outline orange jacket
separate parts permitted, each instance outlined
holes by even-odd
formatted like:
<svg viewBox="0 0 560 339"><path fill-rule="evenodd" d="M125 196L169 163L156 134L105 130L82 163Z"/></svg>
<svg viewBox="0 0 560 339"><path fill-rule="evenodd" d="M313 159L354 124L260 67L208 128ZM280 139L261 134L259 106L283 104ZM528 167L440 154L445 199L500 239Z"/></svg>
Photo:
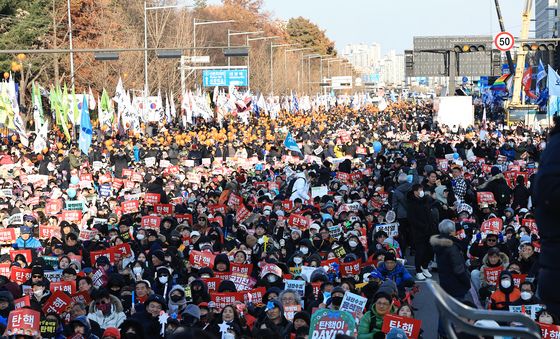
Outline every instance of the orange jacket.
<svg viewBox="0 0 560 339"><path fill-rule="evenodd" d="M490 299L489 309L496 310L509 310L509 306L515 302L520 299L520 290L514 286L512 291L508 294L505 293L498 288L495 292L493 292Z"/></svg>

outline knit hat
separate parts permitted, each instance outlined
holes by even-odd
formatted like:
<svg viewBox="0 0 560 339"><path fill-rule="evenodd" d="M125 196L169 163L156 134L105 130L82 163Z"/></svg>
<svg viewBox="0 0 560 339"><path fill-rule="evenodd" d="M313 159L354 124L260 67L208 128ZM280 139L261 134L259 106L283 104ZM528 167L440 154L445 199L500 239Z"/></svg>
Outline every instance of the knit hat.
<svg viewBox="0 0 560 339"><path fill-rule="evenodd" d="M121 337L120 332L117 328L113 327L107 327L103 333L102 338L102 339L106 337L112 337L118 339Z"/></svg>
<svg viewBox="0 0 560 339"><path fill-rule="evenodd" d="M197 319L198 320L200 320L200 310L199 306L193 304L189 304L183 313L191 316Z"/></svg>
<svg viewBox="0 0 560 339"><path fill-rule="evenodd" d="M310 325L310 314L305 311L300 311L295 314L293 320L295 323L295 320L300 319L304 321L305 321L308 326Z"/></svg>
<svg viewBox="0 0 560 339"><path fill-rule="evenodd" d="M407 179L407 174L403 173L400 173L398 177L398 183L401 184L407 182L408 178Z"/></svg>
<svg viewBox="0 0 560 339"><path fill-rule="evenodd" d="M491 175L494 176L495 176L501 173L501 171L497 166L493 166L491 169Z"/></svg>
<svg viewBox="0 0 560 339"><path fill-rule="evenodd" d="M386 336L386 339L408 339L408 338L404 330L400 328L394 327L396 328L392 328Z"/></svg>
<svg viewBox="0 0 560 339"><path fill-rule="evenodd" d="M32 276L35 275L42 275L40 276L44 275L44 271L43 267L39 266L33 266L32 271Z"/></svg>

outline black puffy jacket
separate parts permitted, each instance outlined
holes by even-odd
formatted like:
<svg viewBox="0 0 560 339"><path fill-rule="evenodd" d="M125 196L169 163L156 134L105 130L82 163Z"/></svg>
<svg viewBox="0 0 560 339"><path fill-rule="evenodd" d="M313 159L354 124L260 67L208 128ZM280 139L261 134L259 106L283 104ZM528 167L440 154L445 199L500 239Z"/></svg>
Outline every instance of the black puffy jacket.
<svg viewBox="0 0 560 339"><path fill-rule="evenodd" d="M452 296L456 298L463 298L469 290L471 286L470 279L470 275L467 269L461 244L459 239L447 235L439 234L431 237L430 242L436 254L437 264L441 287Z"/></svg>

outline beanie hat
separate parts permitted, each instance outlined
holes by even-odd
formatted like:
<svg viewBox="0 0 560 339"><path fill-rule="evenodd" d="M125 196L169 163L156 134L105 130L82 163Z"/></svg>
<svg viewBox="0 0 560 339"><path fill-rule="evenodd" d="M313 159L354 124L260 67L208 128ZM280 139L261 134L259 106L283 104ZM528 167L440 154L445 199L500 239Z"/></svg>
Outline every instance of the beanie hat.
<svg viewBox="0 0 560 339"><path fill-rule="evenodd" d="M113 327L107 327L103 333L102 338L109 337L113 337L117 339L120 339L120 332L117 328Z"/></svg>
<svg viewBox="0 0 560 339"><path fill-rule="evenodd" d="M501 173L501 171L497 166L493 166L491 169L491 175L494 176L495 176Z"/></svg>
<svg viewBox="0 0 560 339"><path fill-rule="evenodd" d="M44 269L40 266L33 266L32 271L32 276L35 275L44 275Z"/></svg>
<svg viewBox="0 0 560 339"><path fill-rule="evenodd" d="M300 311L295 314L293 320L295 323L295 320L300 319L306 322L307 325L310 325L310 314L305 311Z"/></svg>
<svg viewBox="0 0 560 339"><path fill-rule="evenodd" d="M199 320L200 320L200 310L199 306L193 304L189 304L183 313L191 316Z"/></svg>

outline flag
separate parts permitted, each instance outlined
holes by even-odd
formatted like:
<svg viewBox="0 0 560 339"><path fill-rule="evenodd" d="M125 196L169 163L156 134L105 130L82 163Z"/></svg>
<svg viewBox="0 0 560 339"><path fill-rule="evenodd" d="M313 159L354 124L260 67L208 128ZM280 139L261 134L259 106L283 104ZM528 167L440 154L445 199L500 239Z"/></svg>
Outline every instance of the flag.
<svg viewBox="0 0 560 339"><path fill-rule="evenodd" d="M506 91L507 87L506 88L506 83L510 75L511 74L504 74L497 79L491 87L491 90L498 91Z"/></svg>
<svg viewBox="0 0 560 339"><path fill-rule="evenodd" d="M292 95L292 109L294 113L299 111L299 105L297 97L293 94Z"/></svg>
<svg viewBox="0 0 560 339"><path fill-rule="evenodd" d="M66 85L65 84L61 99L58 106L59 108L60 122L60 126L61 126L65 136L66 136L67 142L71 142L71 137L68 128L68 113L70 106L69 107L69 102L68 93Z"/></svg>
<svg viewBox="0 0 560 339"><path fill-rule="evenodd" d="M80 125L79 144L80 149L85 155L89 155L89 149L91 145L92 141L92 126L89 113L89 108L86 96L84 93L82 104Z"/></svg>
<svg viewBox="0 0 560 339"><path fill-rule="evenodd" d="M547 73L542 62L542 60L539 60L538 70L537 74L536 81L537 84L547 76Z"/></svg>
<svg viewBox="0 0 560 339"><path fill-rule="evenodd" d="M175 105L173 91L171 94L171 103L170 101L171 109L171 115L172 119L176 119L176 109Z"/></svg>
<svg viewBox="0 0 560 339"><path fill-rule="evenodd" d="M41 97L39 90L35 83L33 83L32 88L32 96L33 112L33 116L36 134L39 134L39 132L43 123L43 111Z"/></svg>
<svg viewBox="0 0 560 339"><path fill-rule="evenodd" d="M301 150L300 149L292 135L289 131L284 141L284 145L288 150L296 152L302 154Z"/></svg>
<svg viewBox="0 0 560 339"><path fill-rule="evenodd" d="M88 101L89 109L91 110L95 110L96 106L96 101L94 97L90 86L89 89L89 96Z"/></svg>
<svg viewBox="0 0 560 339"><path fill-rule="evenodd" d="M524 90L527 96L532 99L536 99L538 97L533 93L531 92L532 78L532 67L529 65L525 71L523 75L522 82Z"/></svg>
<svg viewBox="0 0 560 339"><path fill-rule="evenodd" d="M556 97L560 96L560 77L556 71L549 65L548 66L548 77L547 86L549 90L549 96L552 97Z"/></svg>
<svg viewBox="0 0 560 339"><path fill-rule="evenodd" d="M166 97L165 114L166 120L169 125L171 122L171 117L170 104L168 95L166 93Z"/></svg>
<svg viewBox="0 0 560 339"><path fill-rule="evenodd" d="M111 110L110 99L105 89L103 89L101 100L100 105L99 103L100 113L99 117L100 127L101 127L105 125L111 128L113 120L113 115Z"/></svg>

